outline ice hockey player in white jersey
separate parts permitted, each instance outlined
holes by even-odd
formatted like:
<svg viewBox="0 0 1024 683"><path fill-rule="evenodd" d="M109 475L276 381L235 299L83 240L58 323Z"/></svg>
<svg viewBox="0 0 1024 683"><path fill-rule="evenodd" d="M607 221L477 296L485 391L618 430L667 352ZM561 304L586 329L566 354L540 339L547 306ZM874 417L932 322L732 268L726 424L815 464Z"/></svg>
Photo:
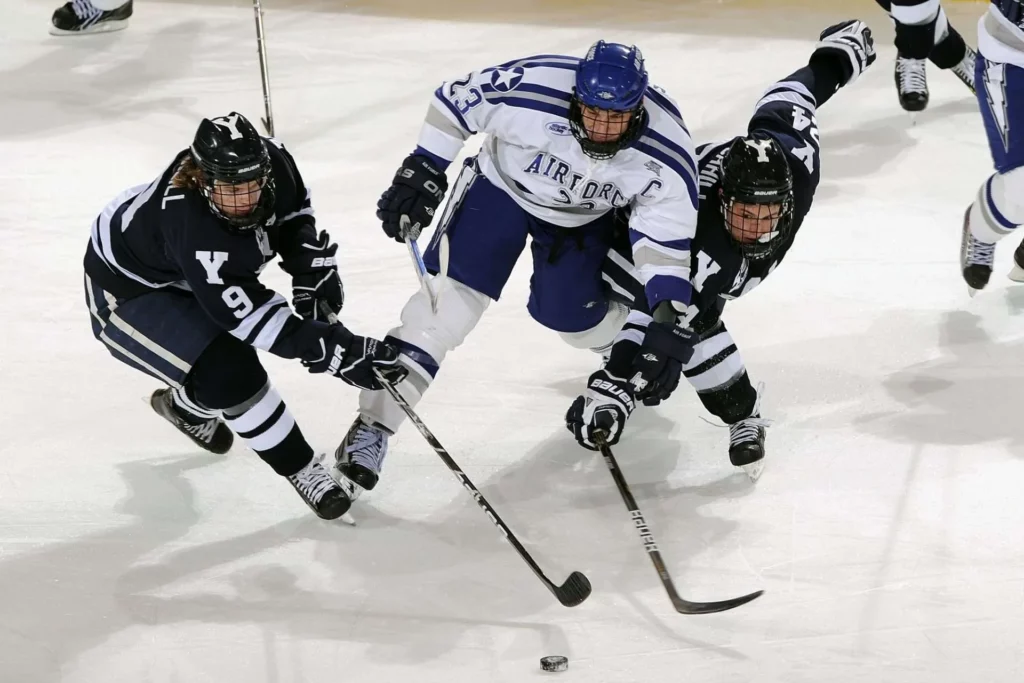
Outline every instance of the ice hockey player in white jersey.
<svg viewBox="0 0 1024 683"><path fill-rule="evenodd" d="M125 29L133 12L133 0L70 0L56 10L52 15L50 33L57 36L91 34Z"/></svg>
<svg viewBox="0 0 1024 683"><path fill-rule="evenodd" d="M992 271L996 244L1002 238L1016 231L1024 221L1024 6L1017 0L992 0L987 12L978 22L978 60L976 72L977 95L995 171L980 187L974 201L966 212L962 229L960 263L962 275L972 295L987 285ZM1024 283L1024 241L1014 252L1015 267L1010 274L1011 279Z"/></svg>
<svg viewBox="0 0 1024 683"><path fill-rule="evenodd" d="M86 298L94 334L115 359L169 386L154 391L149 402L156 413L202 449L223 454L233 445L233 430L323 518L332 519L345 514L351 502L313 452L283 400L272 385L256 352L258 348L283 358L298 359L312 373L323 373L362 388L380 388L375 370L399 382L405 371L397 365L397 350L375 340L354 335L340 323L323 321L324 307L336 315L342 308L343 293L335 256L337 247L325 232L317 230L310 195L292 156L277 140L262 138L248 120L235 112L201 122L190 148L180 151L153 182L128 189L112 200L94 221L84 261ZM292 279L294 312L282 296L260 283L259 274L278 254Z"/></svg>
<svg viewBox="0 0 1024 683"><path fill-rule="evenodd" d="M727 301L749 293L778 267L794 240L810 208L820 176L820 153L816 111L841 87L854 81L876 58L870 31L864 23L852 20L825 29L807 64L770 87L757 103L746 134L723 142L698 145L700 204L696 234L691 243L692 304L681 312L658 305L650 316L643 310L634 310L612 348L607 364L590 376L585 394L576 398L566 415L566 425L583 447L597 449L596 434L601 431L610 445L617 442L636 404L655 405L668 398L684 375L707 410L730 427L729 461L756 479L763 465L766 421L761 418L759 393L752 384L735 342L721 317Z"/></svg>
<svg viewBox="0 0 1024 683"><path fill-rule="evenodd" d="M445 170L473 134L485 135L480 152L463 166L425 257L429 271L438 273L440 241L448 241L448 272L433 282L442 284L436 316L422 290L411 297L386 341L397 345L410 376L399 388L414 405L428 388L449 351L459 346L478 322L492 299L497 300L529 237L533 266L528 311L535 321L555 331L574 347L606 349L628 316L627 306L610 301L602 280L602 264L611 245L615 224L613 209L631 205L632 253L644 283L647 302L685 310L691 302L689 245L696 227L697 189L694 147L676 104L649 82L644 60L638 48L598 40L583 58L545 54L514 60L443 83L434 93L414 152L405 159L377 206L386 234L397 240L415 238L431 221L447 189ZM340 480L352 484L353 495L376 486L390 437L405 416L384 392L361 392L359 416L336 452Z"/></svg>
<svg viewBox="0 0 1024 683"><path fill-rule="evenodd" d="M900 104L907 111L914 112L923 110L928 106L930 96L927 81L926 64L929 59L938 69L949 70L974 92L975 51L968 46L958 31L950 24L939 0L875 0L879 5L889 13L895 26L895 44L898 53L895 65L894 79Z"/></svg>

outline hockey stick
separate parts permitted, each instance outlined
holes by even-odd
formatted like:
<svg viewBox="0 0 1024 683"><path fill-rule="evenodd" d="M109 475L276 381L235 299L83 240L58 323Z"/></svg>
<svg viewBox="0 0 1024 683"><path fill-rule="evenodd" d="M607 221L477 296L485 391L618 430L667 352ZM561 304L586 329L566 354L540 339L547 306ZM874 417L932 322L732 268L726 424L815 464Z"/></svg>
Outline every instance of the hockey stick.
<svg viewBox="0 0 1024 683"><path fill-rule="evenodd" d="M691 602L680 597L669 574L656 542L637 504L610 448L605 441L603 434L597 434L595 440L636 527L646 550L676 611L686 615L705 614L726 611L743 605L763 595L763 590L732 599L715 602Z"/></svg>
<svg viewBox="0 0 1024 683"><path fill-rule="evenodd" d="M439 293L434 291L430 284L428 273L417 243L412 237L406 237L405 241L411 257L421 286L428 296L432 312L436 314L438 309ZM403 234L407 234L411 226L411 222L408 216L403 214L400 218L400 229ZM442 271L447 272L447 242L445 241L441 246Z"/></svg>
<svg viewBox="0 0 1024 683"><path fill-rule="evenodd" d="M269 73L263 24L263 16L261 0L253 0L261 75L265 109L265 118L260 119L266 131L271 137L275 136L271 100Z"/></svg>
<svg viewBox="0 0 1024 683"><path fill-rule="evenodd" d="M375 369L375 373L379 382L410 419L429 444L458 480L472 495L474 499L492 522L536 575L563 606L574 607L585 601L592 591L591 585L587 577L579 571L573 571L561 586L556 585L546 576L536 562L471 481L423 422L395 386L385 380L381 372Z"/></svg>

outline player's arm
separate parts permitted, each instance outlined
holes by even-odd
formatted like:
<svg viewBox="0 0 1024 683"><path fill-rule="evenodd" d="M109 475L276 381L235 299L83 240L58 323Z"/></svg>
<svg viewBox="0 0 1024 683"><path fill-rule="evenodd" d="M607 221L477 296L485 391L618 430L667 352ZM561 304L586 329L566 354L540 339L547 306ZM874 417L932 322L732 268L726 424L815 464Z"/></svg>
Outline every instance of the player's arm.
<svg viewBox="0 0 1024 683"><path fill-rule="evenodd" d="M303 319L324 320L328 311L337 317L344 304L344 292L336 261L337 244L332 243L326 230L318 232L310 192L304 181L292 156L280 142L274 139L268 139L269 152L276 161L275 178L278 196L276 242L271 245L281 258L281 268L292 276L292 307Z"/></svg>

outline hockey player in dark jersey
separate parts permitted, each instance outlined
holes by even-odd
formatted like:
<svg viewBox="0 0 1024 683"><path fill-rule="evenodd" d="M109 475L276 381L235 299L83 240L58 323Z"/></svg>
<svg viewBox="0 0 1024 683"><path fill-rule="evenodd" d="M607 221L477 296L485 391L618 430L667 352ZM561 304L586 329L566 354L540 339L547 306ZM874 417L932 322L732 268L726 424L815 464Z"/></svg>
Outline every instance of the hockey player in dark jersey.
<svg viewBox="0 0 1024 683"><path fill-rule="evenodd" d="M841 87L854 81L876 58L870 30L861 21L850 21L825 29L807 65L770 87L758 102L746 135L723 142L698 146L699 206L696 236L690 245L692 300L686 309L661 304L648 316L636 281L616 291L632 293L633 309L603 368L590 376L586 393L576 398L566 416L567 426L582 446L594 450L596 434L601 431L610 445L616 443L635 404L657 405L677 387L681 373L690 382L706 409L730 426L730 460L756 479L762 466L766 423L759 413L759 391L752 385L735 343L721 318L726 301L750 292L770 274L784 258L811 207L820 172L818 131L815 112ZM606 272L621 283L621 255L611 254Z"/></svg>
<svg viewBox="0 0 1024 683"><path fill-rule="evenodd" d="M926 65L929 60L939 69L949 70L961 80L973 93L975 89L975 67L976 53L964 40L960 33L950 24L939 0L875 0L878 4L890 14L895 27L895 45L898 53L895 64L894 79L900 104L905 111L914 112L924 110L929 103L929 92L926 73Z"/></svg>
<svg viewBox="0 0 1024 683"><path fill-rule="evenodd" d="M354 335L341 324L323 321L324 308L336 314L342 309L343 292L335 261L336 246L316 227L309 193L289 152L276 139L263 139L245 117L234 113L201 122L190 149L182 150L154 182L128 189L112 201L95 220L84 262L86 298L91 314L93 332L115 358L169 385L152 394L151 407L201 448L223 454L233 445L232 429L278 473L287 479L308 505L322 518L335 519L346 512L351 502L315 456L261 364L255 349L298 360L312 373L327 373L363 389L381 389L375 370L395 383L404 376L393 348L379 341ZM282 268L292 276L294 312L283 297L259 283L258 274L278 254Z"/></svg>

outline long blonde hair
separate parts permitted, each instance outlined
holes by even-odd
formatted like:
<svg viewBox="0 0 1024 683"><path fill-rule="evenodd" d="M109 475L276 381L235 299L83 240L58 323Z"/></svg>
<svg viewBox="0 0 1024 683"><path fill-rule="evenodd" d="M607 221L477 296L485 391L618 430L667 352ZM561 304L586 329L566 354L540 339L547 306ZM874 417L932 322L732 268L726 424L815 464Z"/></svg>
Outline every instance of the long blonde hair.
<svg viewBox="0 0 1024 683"><path fill-rule="evenodd" d="M180 163L171 181L171 185L176 188L181 188L199 190L203 188L205 184L205 178L201 169L198 167L190 154L188 153Z"/></svg>

